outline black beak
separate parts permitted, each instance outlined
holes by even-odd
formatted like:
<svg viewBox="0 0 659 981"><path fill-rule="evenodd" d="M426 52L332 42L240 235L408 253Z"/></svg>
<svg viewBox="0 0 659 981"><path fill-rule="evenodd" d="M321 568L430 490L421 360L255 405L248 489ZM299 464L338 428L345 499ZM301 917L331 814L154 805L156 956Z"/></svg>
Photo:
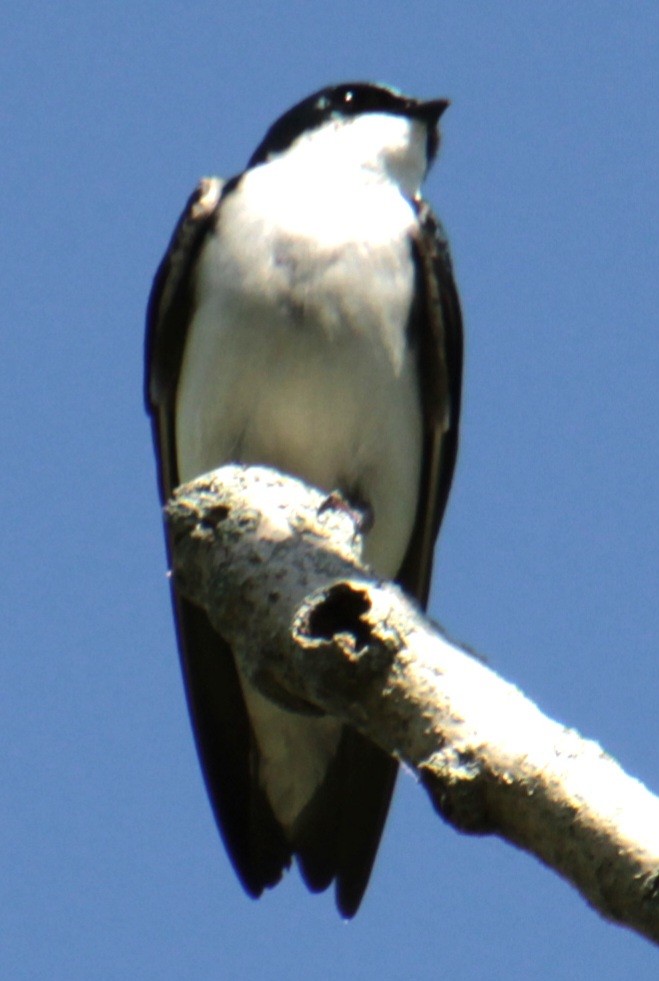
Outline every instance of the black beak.
<svg viewBox="0 0 659 981"><path fill-rule="evenodd" d="M419 120L427 127L427 137L426 154L429 167L436 155L438 150L440 139L438 127L438 122L441 116L451 103L445 99L424 101L411 101L408 111L410 116Z"/></svg>
<svg viewBox="0 0 659 981"><path fill-rule="evenodd" d="M435 126L444 112L451 103L445 99L436 99L438 100L421 101L411 106L411 115L422 120L429 126Z"/></svg>

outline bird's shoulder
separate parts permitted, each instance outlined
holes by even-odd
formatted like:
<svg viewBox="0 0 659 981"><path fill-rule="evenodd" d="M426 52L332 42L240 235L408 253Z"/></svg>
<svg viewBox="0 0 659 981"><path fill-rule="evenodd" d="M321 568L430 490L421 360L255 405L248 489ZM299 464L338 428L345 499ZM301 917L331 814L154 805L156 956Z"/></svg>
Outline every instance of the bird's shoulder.
<svg viewBox="0 0 659 981"><path fill-rule="evenodd" d="M188 199L176 225L168 246L156 272L148 301L147 313L145 398L148 412L158 404L168 383L177 350L182 346L181 327L186 321L184 314L190 300L190 281L196 257L206 235L213 224L226 183L220 177L206 177L201 179Z"/></svg>

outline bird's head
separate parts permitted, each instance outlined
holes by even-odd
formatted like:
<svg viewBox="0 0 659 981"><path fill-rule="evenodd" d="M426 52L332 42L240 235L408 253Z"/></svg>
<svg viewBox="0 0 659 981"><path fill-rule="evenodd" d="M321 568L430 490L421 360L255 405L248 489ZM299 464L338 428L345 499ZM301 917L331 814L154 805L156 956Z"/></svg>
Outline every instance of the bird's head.
<svg viewBox="0 0 659 981"><path fill-rule="evenodd" d="M439 143L438 121L449 103L445 99L421 100L406 96L392 88L375 83L355 82L326 87L299 102L274 122L248 162L250 168L293 154L304 160L305 166L360 167L379 171L399 184L404 192L411 196L416 193L437 151Z"/></svg>

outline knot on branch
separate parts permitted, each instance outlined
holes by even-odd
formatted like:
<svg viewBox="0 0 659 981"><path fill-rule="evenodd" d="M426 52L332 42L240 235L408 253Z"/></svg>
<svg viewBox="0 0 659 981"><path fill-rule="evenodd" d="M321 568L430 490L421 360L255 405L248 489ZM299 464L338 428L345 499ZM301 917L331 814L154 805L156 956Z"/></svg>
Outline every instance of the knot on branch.
<svg viewBox="0 0 659 981"><path fill-rule="evenodd" d="M458 830L468 834L489 834L495 830L494 822L488 817L486 802L486 782L483 778L483 769L480 761L472 753L459 753L448 746L436 753L426 762L418 766L422 784L430 796L434 808L440 816Z"/></svg>

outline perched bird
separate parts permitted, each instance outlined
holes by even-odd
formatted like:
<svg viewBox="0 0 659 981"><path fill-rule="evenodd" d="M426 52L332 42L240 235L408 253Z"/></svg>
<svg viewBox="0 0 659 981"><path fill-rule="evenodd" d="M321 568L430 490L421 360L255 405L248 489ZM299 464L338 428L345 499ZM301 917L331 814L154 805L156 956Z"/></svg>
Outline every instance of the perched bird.
<svg viewBox="0 0 659 981"><path fill-rule="evenodd" d="M415 100L383 85L358 82L327 87L296 104L271 126L241 174L227 181L203 179L190 198L155 277L148 308L146 348L146 402L153 426L161 499L166 500L177 485L229 461L273 466L328 491L338 490L370 515L365 558L379 576L393 578L423 605L427 599L435 541L447 500L456 459L462 366L462 325L446 237L418 190L439 147L438 121L448 102ZM238 671L229 647L212 628L205 614L173 591L173 600L187 697L200 760L215 816L233 865L247 893L256 897L279 881L294 855L309 889L320 892L335 880L338 911L347 918L355 914L369 879L395 781L397 763L355 731L328 717L283 710L254 689Z"/></svg>

